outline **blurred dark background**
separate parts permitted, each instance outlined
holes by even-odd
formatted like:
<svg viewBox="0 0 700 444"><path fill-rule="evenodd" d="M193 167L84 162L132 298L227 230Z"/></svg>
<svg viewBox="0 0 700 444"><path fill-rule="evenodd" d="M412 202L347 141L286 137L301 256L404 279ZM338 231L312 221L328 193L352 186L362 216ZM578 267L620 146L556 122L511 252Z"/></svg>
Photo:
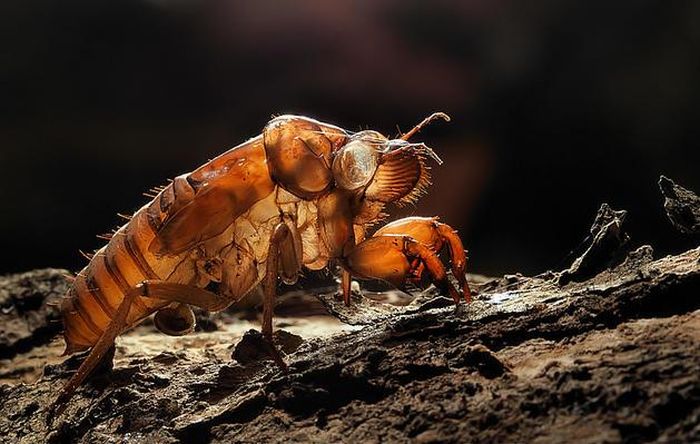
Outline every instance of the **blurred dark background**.
<svg viewBox="0 0 700 444"><path fill-rule="evenodd" d="M453 115L452 124L435 124L419 136L442 154L446 164L437 168L431 193L402 214L438 215L459 229L472 257L472 271L489 274L520 271L531 273L562 265L568 253L584 238L600 202L629 210L628 227L636 243L650 242L661 255L684 247L665 219L656 182L662 172L690 189L700 190L698 139L700 100L700 1L599 1L559 0L531 2L486 0L425 2L400 0L330 1L244 1L131 0L117 1L3 1L0 6L0 252L0 273L47 266L79 269L86 261L76 252L101 246L95 237L121 222L114 213L134 211L145 202L140 192L188 170L257 133L272 115L290 112L312 116L352 130L369 127L392 135L438 109Z"/></svg>

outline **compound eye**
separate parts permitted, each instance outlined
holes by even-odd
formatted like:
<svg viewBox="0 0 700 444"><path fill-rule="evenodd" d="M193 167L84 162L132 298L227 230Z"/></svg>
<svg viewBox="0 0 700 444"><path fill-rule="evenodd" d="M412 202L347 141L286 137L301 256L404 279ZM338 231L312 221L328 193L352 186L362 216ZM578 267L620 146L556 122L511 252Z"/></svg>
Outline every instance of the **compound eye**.
<svg viewBox="0 0 700 444"><path fill-rule="evenodd" d="M333 172L337 185L342 188L349 190L354 190L367 185L374 175L378 166L378 157L377 153L373 147L359 140L348 142L337 154L334 159L332 167Z"/></svg>

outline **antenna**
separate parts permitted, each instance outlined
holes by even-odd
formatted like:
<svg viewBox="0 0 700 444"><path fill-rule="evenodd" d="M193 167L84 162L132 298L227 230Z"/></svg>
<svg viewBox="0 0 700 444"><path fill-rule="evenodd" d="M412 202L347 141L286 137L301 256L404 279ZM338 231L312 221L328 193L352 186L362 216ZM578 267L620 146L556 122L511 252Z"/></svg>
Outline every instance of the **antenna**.
<svg viewBox="0 0 700 444"><path fill-rule="evenodd" d="M442 119L448 122L452 120L446 113L442 112L435 112L429 116L424 119L418 124L405 134L399 138L407 142L411 137L417 133L424 127L433 121L437 119Z"/></svg>

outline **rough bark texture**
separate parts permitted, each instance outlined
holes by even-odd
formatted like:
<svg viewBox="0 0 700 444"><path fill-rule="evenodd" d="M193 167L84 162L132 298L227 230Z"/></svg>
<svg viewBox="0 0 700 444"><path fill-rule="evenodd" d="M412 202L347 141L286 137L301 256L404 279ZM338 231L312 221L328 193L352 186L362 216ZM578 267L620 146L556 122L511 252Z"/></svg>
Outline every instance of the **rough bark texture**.
<svg viewBox="0 0 700 444"><path fill-rule="evenodd" d="M278 335L289 354L290 373L284 375L257 349L258 335L244 332L254 325L243 317L227 314L206 322L209 331L173 339L156 334L150 324L138 328L119 339L114 368L97 374L80 390L64 414L47 426L47 407L79 360L59 358L60 344L49 342L54 312L40 301L62 293L66 284L56 271L41 271L0 279L2 310L0 389L0 435L12 442L114 442L127 438L136 442L280 442L296 441L535 442L700 441L700 248L655 260L650 246L627 250L628 238L620 228L623 214L603 207L582 254L567 271L531 277L511 276L493 280L472 278L478 293L473 304L455 310L450 301L427 290L408 305L390 305L357 297L352 308L343 307L332 292L317 296L328 310L354 327L324 316L301 295L303 311L286 309L276 326L301 336ZM37 382L28 383L45 362L50 362Z"/></svg>
<svg viewBox="0 0 700 444"><path fill-rule="evenodd" d="M665 198L664 207L669 218L674 227L683 233L696 235L700 234L700 198L694 193L676 184L671 180L665 176L661 176L659 183L661 191Z"/></svg>

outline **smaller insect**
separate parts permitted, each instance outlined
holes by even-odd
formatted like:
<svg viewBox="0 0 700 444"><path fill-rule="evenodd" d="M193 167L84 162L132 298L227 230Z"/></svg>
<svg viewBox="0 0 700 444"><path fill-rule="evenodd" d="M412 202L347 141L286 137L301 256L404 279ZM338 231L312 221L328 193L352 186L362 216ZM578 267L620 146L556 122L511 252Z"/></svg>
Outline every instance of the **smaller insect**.
<svg viewBox="0 0 700 444"><path fill-rule="evenodd" d="M78 387L103 358L118 335L155 313L154 323L161 332L176 336L192 332L195 322L190 305L216 312L243 298L260 283L264 288L262 332L279 367L287 367L272 342L272 315L278 279L293 285L304 267L314 271L335 263L342 268L342 295L349 305L351 277L384 280L402 289L408 282L420 282L425 276L457 303L471 298L465 275L466 253L456 231L436 218L411 217L389 223L367 238L368 228L385 217L385 205L414 203L430 183L427 160L442 161L426 144L408 142L421 128L436 118L450 119L445 113L434 113L400 138L390 139L371 129L354 133L303 116L283 115L269 122L261 134L233 148L189 173L177 177L168 185L154 190L154 197L117 230L76 277L62 306L66 354L92 349L76 373L62 389L54 405L59 413ZM452 271L461 289L454 288L438 255L444 247L450 252Z"/></svg>

